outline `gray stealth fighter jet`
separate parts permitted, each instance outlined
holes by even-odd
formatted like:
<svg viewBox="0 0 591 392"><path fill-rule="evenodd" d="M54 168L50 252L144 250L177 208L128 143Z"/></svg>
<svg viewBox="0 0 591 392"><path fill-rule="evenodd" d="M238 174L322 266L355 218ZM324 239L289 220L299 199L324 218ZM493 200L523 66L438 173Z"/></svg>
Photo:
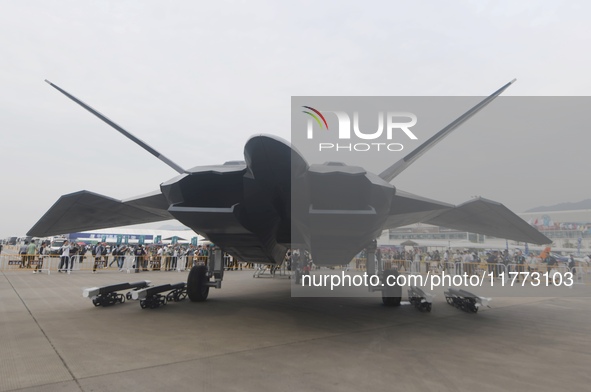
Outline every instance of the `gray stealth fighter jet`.
<svg viewBox="0 0 591 392"><path fill-rule="evenodd" d="M48 83L174 169L179 175L159 185L161 191L125 200L118 200L87 191L82 191L62 196L32 228L26 235L41 237L74 232L175 219L206 237L222 250L242 261L276 265L282 263L289 248L309 250L316 265L325 266L345 264L377 238L383 230L421 222L486 235L537 244L548 244L550 240L501 204L480 197L456 206L412 195L396 189L390 182L427 151L493 100L515 81L511 81L476 105L403 158L377 175L360 168L339 163L310 164L287 142L272 135L257 135L250 138L244 147L244 161L233 161L222 164L184 169L97 111L53 83ZM210 265L194 267L189 276L187 289L190 299L200 301L207 299L209 287L221 287L223 268L219 262ZM384 304L398 304L400 289L385 295ZM377 271L371 269L367 272L384 276L393 272L379 270L379 265Z"/></svg>

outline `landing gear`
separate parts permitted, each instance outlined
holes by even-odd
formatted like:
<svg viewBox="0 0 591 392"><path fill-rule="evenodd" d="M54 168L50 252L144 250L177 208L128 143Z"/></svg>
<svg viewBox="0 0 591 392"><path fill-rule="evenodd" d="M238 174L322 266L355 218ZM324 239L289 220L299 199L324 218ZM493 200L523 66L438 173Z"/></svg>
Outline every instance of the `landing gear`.
<svg viewBox="0 0 591 392"><path fill-rule="evenodd" d="M401 302L402 292L402 288L395 284L397 278L399 274L397 270L391 269L384 271L383 276L383 280L382 301L384 306L393 307L400 306Z"/></svg>
<svg viewBox="0 0 591 392"><path fill-rule="evenodd" d="M224 261L222 249L215 247L210 250L209 257L206 265L198 265L193 267L189 274L186 286L186 292L189 298L193 302L202 302L206 300L208 296L210 287L220 289L223 280L224 268Z"/></svg>
<svg viewBox="0 0 591 392"><path fill-rule="evenodd" d="M193 267L190 272L188 277L187 284L187 294L189 298L192 302L202 302L206 300L208 296L209 292L209 281L208 270L205 265L199 265Z"/></svg>
<svg viewBox="0 0 591 392"><path fill-rule="evenodd" d="M396 269L383 270L384 265L380 257L376 257L376 253L378 253L376 240L373 240L366 248L366 272L368 276L375 275L381 278L381 287L370 287L370 291L382 291L382 304L389 307L396 307L401 305L402 288L396 284L399 273Z"/></svg>

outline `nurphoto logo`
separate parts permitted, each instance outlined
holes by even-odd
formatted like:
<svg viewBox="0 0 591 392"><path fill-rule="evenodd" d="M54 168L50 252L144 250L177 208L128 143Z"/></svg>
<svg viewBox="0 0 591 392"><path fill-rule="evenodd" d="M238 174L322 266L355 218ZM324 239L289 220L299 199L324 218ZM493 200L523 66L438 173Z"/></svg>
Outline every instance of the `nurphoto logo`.
<svg viewBox="0 0 591 392"><path fill-rule="evenodd" d="M401 151L405 147L400 143L392 143L393 138L403 134L411 140L417 140L416 135L409 129L417 124L417 116L409 112L385 112L377 112L377 130L360 129L360 114L355 110L352 114L353 122L350 115L343 111L326 110L321 111L309 106L302 106L305 110L301 111L309 116L307 123L307 139L314 139L314 127L326 132L335 129L334 123L336 119L336 135L339 140L350 140L359 139L365 141L371 140L375 142L347 143L334 143L322 142L318 144L319 151ZM328 116L333 126L329 127Z"/></svg>

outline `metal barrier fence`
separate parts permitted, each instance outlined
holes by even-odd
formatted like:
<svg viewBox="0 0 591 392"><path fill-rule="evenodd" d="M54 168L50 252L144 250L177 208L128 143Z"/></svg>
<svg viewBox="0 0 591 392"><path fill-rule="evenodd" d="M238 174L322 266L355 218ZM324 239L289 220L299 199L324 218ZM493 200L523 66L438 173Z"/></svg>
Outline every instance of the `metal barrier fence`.
<svg viewBox="0 0 591 392"><path fill-rule="evenodd" d="M136 256L132 254L120 256L115 255L95 256L88 254L83 256L77 255L69 257L68 265L61 268L66 272L101 270L111 268L123 270L129 272L136 269L135 262L139 261L137 269L141 271L175 271L179 272L190 270L194 265L207 264L208 256L175 256L166 255L162 256L152 255ZM27 270L34 271L41 270L49 273L59 271L61 259L59 255L33 256L3 253L0 257L0 271L7 271ZM227 269L253 268L252 263L241 262L230 258L225 258L225 265Z"/></svg>
<svg viewBox="0 0 591 392"><path fill-rule="evenodd" d="M425 274L439 274L443 272L450 275L475 275L490 274L496 278L502 275L507 279L512 279L512 272L536 272L543 274L547 272L550 274L559 273L563 275L567 272L572 272L576 284L591 283L591 266L580 263L572 268L562 263L550 267L546 263L524 264L511 264L479 262L465 263L460 262L395 260L384 260L384 269L396 268L400 273ZM158 256L148 255L140 257L131 254L122 256L114 256L110 255L98 257L88 254L83 256L77 255L71 257L67 266L61 266L63 272L103 270L110 268L128 272L136 271L186 271L199 264L207 264L208 256ZM61 259L59 255L30 256L26 255L10 254L3 252L0 256L0 271L24 271L57 272L60 267ZM354 258L355 269L364 271L366 267L366 258ZM248 269L248 263L236 261L226 260L226 268L231 269L243 264Z"/></svg>
<svg viewBox="0 0 591 392"><path fill-rule="evenodd" d="M540 274L548 273L550 277L557 273L563 275L568 272L573 273L573 280L574 284L585 284L591 282L591 267L588 265L583 265L580 263L571 268L564 264L548 265L544 263L538 263L534 264L508 264L507 267L508 272L530 272L528 273L537 272Z"/></svg>
<svg viewBox="0 0 591 392"><path fill-rule="evenodd" d="M395 268L402 272L410 270L412 261L408 260L395 260L387 259L382 261L384 265L384 269L391 269ZM352 262L354 262L356 270L366 271L366 262L367 262L366 258L354 258Z"/></svg>
<svg viewBox="0 0 591 392"><path fill-rule="evenodd" d="M68 259L67 265L59 265L62 261L59 255L29 256L30 255L7 254L3 253L0 257L0 270L5 271L38 271L50 273L57 272L60 268L63 272L84 271L97 271L111 268L129 272L137 269L143 271L156 271L161 270L182 272L189 269L198 264L207 264L207 256L181 256L177 257L169 256L136 256L131 254L120 256L98 256L86 255L82 256L78 255L72 256Z"/></svg>

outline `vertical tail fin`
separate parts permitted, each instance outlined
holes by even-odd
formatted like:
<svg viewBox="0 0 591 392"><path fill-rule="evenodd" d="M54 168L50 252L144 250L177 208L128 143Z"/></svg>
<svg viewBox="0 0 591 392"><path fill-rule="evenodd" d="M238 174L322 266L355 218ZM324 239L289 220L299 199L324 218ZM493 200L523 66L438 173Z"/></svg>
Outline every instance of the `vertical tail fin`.
<svg viewBox="0 0 591 392"><path fill-rule="evenodd" d="M175 170L180 174L187 172L184 169L156 150L138 138L133 135L111 120L102 114L56 85L46 79L45 81L53 87L84 108L128 138Z"/></svg>
<svg viewBox="0 0 591 392"><path fill-rule="evenodd" d="M389 167L378 175L385 181L389 182L405 170L409 166L420 157L444 138L483 108L491 102L512 84L517 80L515 79L506 84L466 112L415 149L406 156Z"/></svg>

